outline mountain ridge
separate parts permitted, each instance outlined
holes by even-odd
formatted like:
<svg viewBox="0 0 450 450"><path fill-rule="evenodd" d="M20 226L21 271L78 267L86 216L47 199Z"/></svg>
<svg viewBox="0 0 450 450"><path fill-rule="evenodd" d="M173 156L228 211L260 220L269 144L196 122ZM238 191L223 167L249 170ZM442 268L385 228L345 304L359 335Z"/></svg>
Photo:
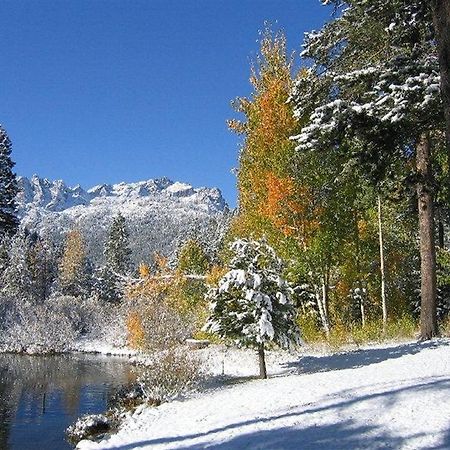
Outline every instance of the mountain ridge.
<svg viewBox="0 0 450 450"><path fill-rule="evenodd" d="M123 182L112 184L100 184L84 190L79 184L72 187L68 185L61 179L52 181L46 178L41 178L37 174L29 178L22 176L18 177L19 192L17 199L20 216L28 206L39 207L51 211L62 211L77 206L87 206L93 202L99 203L97 199L114 198L121 198L122 200L152 197L183 198L185 203L195 203L199 205L205 205L211 213L224 211L228 206L219 189L203 187L195 188L189 184L171 180L166 177L128 183Z"/></svg>
<svg viewBox="0 0 450 450"><path fill-rule="evenodd" d="M22 226L34 231L56 243L61 244L67 232L76 228L82 232L89 253L95 262L101 265L104 261L103 246L113 219L119 212L125 217L130 234L130 244L133 260L136 265L143 261L151 261L155 253L170 257L176 254L177 248L189 238L193 237L204 243L205 247L213 248L218 237L226 226L230 211L227 204L218 188L193 187L189 184L171 180L165 177L130 183L100 184L84 190L79 184L71 187L61 180L52 181L35 175L29 178L18 177L19 192L17 196L18 213Z"/></svg>

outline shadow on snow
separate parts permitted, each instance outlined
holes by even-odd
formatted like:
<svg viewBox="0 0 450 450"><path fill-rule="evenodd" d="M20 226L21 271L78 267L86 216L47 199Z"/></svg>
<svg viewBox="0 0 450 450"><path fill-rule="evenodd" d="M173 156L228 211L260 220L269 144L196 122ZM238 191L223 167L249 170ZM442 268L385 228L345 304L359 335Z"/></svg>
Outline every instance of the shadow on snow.
<svg viewBox="0 0 450 450"><path fill-rule="evenodd" d="M357 368L383 362L389 360L400 358L407 355L414 355L425 349L436 348L445 345L450 345L450 341L429 341L425 342L420 342L410 343L388 348L372 348L328 355L314 356L309 355L300 357L298 361L286 363L281 366L287 370L287 373L310 374L314 373Z"/></svg>
<svg viewBox="0 0 450 450"><path fill-rule="evenodd" d="M366 425L356 424L354 420L345 418L345 410L350 407L360 402L377 399L381 399L388 403L393 403L398 395L407 392L446 390L450 389L450 378L442 378L437 380L421 382L410 386L357 396L330 404L321 406L300 405L296 411L283 414L259 418L233 423L204 432L158 438L135 442L113 448L123 450L137 449L148 446L176 444L178 449L191 450L204 448L217 449L257 449L261 450L294 449L314 449L327 450L331 448L339 450L350 449L395 449L407 444L409 440L423 436L419 434L401 437L391 436L375 425ZM302 427L302 420L309 415L319 414L328 411L332 412L343 419L333 423ZM262 427L267 423L270 428L230 437L227 440L215 435L222 432L237 430L254 425ZM281 427L277 428L273 426L276 420L292 418L294 426ZM195 443L187 441L196 439L202 440ZM446 436L443 445L447 442L450 436ZM438 448L449 448L443 446Z"/></svg>

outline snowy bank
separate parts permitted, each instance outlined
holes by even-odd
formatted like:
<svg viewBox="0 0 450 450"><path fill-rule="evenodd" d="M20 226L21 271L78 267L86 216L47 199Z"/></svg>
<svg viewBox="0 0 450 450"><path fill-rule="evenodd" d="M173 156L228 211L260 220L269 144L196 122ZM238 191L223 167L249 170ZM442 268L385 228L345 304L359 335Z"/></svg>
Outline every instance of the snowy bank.
<svg viewBox="0 0 450 450"><path fill-rule="evenodd" d="M78 339L71 347L71 351L86 353L94 353L109 356L115 356L134 357L140 354L140 352L125 346L117 346L106 342L102 340Z"/></svg>
<svg viewBox="0 0 450 450"><path fill-rule="evenodd" d="M117 434L99 443L80 441L78 449L195 449L204 448L227 449L290 449L309 448L320 449L399 448L408 449L431 448L441 449L450 448L450 339L430 342L370 347L358 351L328 355L305 355L282 364L283 373L266 380L257 380L220 387L181 401L163 404L156 408L145 408L127 419Z"/></svg>

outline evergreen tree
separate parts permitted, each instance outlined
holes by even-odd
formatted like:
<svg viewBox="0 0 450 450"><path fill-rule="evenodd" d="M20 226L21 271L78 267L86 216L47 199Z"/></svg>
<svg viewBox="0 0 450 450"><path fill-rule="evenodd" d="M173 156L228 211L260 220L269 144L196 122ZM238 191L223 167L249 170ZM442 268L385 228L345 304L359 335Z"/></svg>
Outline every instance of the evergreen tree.
<svg viewBox="0 0 450 450"><path fill-rule="evenodd" d="M105 265L102 267L98 267L94 270L92 282L92 291L98 298L108 302L117 302L121 297L121 291L119 288L119 281L116 274L113 273L109 267Z"/></svg>
<svg viewBox="0 0 450 450"><path fill-rule="evenodd" d="M114 219L110 228L105 246L104 252L106 260L106 265L109 269L118 274L123 275L127 274L131 267L131 251L129 247L129 233L127 229L125 218L119 213Z"/></svg>
<svg viewBox="0 0 450 450"><path fill-rule="evenodd" d="M5 130L0 125L0 239L7 234L13 234L16 230L19 224L16 214L16 203L15 198L18 191L16 177L13 171L14 163L11 159L11 142Z"/></svg>
<svg viewBox="0 0 450 450"><path fill-rule="evenodd" d="M234 255L229 266L230 270L221 278L216 288L212 288L208 293L207 297L210 302L211 313L204 330L215 333L221 337L231 339L238 345L257 348L259 357L261 378L267 378L264 350L267 343L273 343L286 348L293 343L299 343L299 332L295 319L296 315L294 306L291 302L291 290L288 284L282 277L283 264L272 248L262 241L238 240L231 244L231 249Z"/></svg>
<svg viewBox="0 0 450 450"><path fill-rule="evenodd" d="M57 275L57 259L56 250L53 244L47 239L41 237L35 233L30 234L30 246L27 257L28 259L28 265L32 274L33 290L33 295L36 300L42 303L49 297L53 283Z"/></svg>
<svg viewBox="0 0 450 450"><path fill-rule="evenodd" d="M8 252L8 262L1 278L1 293L6 297L11 297L16 301L25 300L30 301L34 300L33 277L29 262L29 253L31 246L31 242L29 234L24 231L16 234L11 240Z"/></svg>
<svg viewBox="0 0 450 450"><path fill-rule="evenodd" d="M109 302L115 302L121 299L122 295L120 286L121 282L119 276L128 274L131 267L131 251L129 247L129 234L126 225L125 218L119 213L114 219L109 230L106 242L104 248L104 253L106 261L105 265L96 271L94 278L94 290L100 298Z"/></svg>
<svg viewBox="0 0 450 450"><path fill-rule="evenodd" d="M435 34L438 47L438 51L440 71L440 82L441 94L446 122L446 135L447 159L450 164L450 0L430 0L433 16L433 21Z"/></svg>
<svg viewBox="0 0 450 450"><path fill-rule="evenodd" d="M12 237L7 235L6 235L1 239L0 240L0 280L2 276L2 275L7 268L9 264L9 250L11 245L11 241Z"/></svg>

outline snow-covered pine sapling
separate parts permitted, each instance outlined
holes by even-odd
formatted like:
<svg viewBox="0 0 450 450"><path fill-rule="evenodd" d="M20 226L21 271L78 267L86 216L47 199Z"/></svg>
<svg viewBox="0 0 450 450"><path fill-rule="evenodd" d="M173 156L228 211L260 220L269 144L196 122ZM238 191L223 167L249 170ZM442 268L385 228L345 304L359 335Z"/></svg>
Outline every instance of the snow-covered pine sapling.
<svg viewBox="0 0 450 450"><path fill-rule="evenodd" d="M296 312L291 300L292 289L282 277L283 263L277 256L272 248L263 241L258 241L241 239L233 242L230 247L234 255L229 266L229 270L220 280L217 287L210 288L207 295L210 305L210 315L204 329L218 335L223 338L232 339L237 345L258 349L260 372L260 378L267 378L264 349L266 343L274 343L285 349L300 342L300 333L295 319Z"/></svg>

